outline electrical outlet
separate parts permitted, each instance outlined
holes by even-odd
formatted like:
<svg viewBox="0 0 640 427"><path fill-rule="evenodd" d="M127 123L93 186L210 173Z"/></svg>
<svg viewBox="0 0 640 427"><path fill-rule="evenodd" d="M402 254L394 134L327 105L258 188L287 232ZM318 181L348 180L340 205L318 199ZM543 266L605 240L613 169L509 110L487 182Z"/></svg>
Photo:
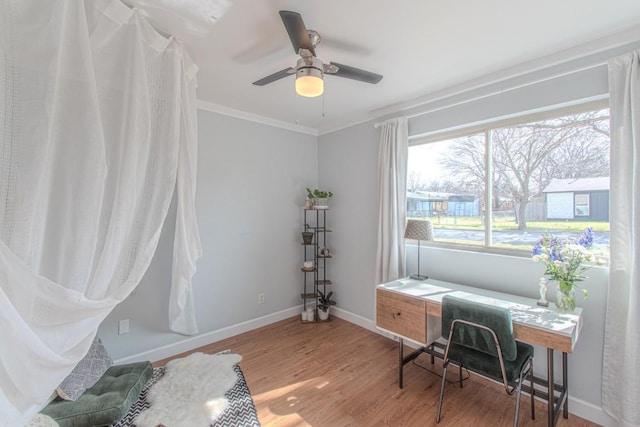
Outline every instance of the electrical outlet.
<svg viewBox="0 0 640 427"><path fill-rule="evenodd" d="M258 303L260 304L264 304L265 302L265 294L263 293L259 293L258 296Z"/></svg>
<svg viewBox="0 0 640 427"><path fill-rule="evenodd" d="M120 335L129 333L129 319L124 319L119 321L118 330L118 334Z"/></svg>

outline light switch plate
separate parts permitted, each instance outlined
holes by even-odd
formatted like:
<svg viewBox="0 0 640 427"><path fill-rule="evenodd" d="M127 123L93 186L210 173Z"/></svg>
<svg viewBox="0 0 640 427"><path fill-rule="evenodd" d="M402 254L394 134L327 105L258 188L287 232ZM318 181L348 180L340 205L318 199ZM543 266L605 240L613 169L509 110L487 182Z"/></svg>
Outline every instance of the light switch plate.
<svg viewBox="0 0 640 427"><path fill-rule="evenodd" d="M118 334L120 335L129 333L129 319L124 319L119 321Z"/></svg>

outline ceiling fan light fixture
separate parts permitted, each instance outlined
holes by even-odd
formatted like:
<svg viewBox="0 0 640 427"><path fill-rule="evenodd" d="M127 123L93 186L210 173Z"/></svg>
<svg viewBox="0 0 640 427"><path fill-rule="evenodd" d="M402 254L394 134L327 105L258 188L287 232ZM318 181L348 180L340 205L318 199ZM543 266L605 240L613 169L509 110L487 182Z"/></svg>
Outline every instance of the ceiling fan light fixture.
<svg viewBox="0 0 640 427"><path fill-rule="evenodd" d="M308 97L316 97L322 95L324 90L324 82L322 78L314 76L307 75L305 76L301 76L296 78L295 88L298 95Z"/></svg>
<svg viewBox="0 0 640 427"><path fill-rule="evenodd" d="M322 95L324 90L324 83L323 79L324 73L322 69L322 63L317 58L313 58L312 65L305 65L303 59L299 60L299 62L296 74L295 88L298 95L308 97L316 97Z"/></svg>

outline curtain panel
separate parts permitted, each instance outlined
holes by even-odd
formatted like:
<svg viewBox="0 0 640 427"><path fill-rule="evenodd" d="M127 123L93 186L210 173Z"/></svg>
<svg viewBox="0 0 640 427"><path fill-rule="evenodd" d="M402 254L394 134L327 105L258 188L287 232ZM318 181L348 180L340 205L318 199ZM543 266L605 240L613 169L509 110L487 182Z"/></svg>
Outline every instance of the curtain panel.
<svg viewBox="0 0 640 427"><path fill-rule="evenodd" d="M404 117L389 120L381 124L381 132L378 157L378 229L376 271L376 285L405 276L405 251L404 232L406 224L406 196L408 152L408 121Z"/></svg>
<svg viewBox="0 0 640 427"><path fill-rule="evenodd" d="M640 400L640 383L636 375L639 369L640 339L638 328L640 321L640 51L635 51L627 55L612 59L609 63L610 110L611 118L611 163L610 208L611 212L609 285L605 319L605 338L603 355L602 394L602 409L612 416L623 426L640 426L640 414L636 406Z"/></svg>
<svg viewBox="0 0 640 427"><path fill-rule="evenodd" d="M190 282L201 251L194 204L197 147L195 94L197 69L177 40L161 36L143 17L117 0L0 0L0 157L0 426L21 426L45 404L50 394L87 352L102 319L137 286L151 261L175 190L178 206L169 323L180 333L196 333Z"/></svg>

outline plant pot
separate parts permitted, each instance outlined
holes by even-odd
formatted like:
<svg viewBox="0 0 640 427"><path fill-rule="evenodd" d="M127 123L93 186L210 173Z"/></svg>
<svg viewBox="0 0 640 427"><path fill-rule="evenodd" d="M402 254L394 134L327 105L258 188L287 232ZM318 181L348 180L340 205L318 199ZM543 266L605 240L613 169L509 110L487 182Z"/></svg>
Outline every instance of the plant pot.
<svg viewBox="0 0 640 427"><path fill-rule="evenodd" d="M322 308L318 308L318 319L322 321L323 320L328 320L329 316L329 310L328 307L326 311L321 309Z"/></svg>
<svg viewBox="0 0 640 427"><path fill-rule="evenodd" d="M328 209L328 198L313 198L312 200L313 208L316 209Z"/></svg>
<svg viewBox="0 0 640 427"><path fill-rule="evenodd" d="M314 235L314 233L312 232L302 232L303 243L307 245L312 243Z"/></svg>

